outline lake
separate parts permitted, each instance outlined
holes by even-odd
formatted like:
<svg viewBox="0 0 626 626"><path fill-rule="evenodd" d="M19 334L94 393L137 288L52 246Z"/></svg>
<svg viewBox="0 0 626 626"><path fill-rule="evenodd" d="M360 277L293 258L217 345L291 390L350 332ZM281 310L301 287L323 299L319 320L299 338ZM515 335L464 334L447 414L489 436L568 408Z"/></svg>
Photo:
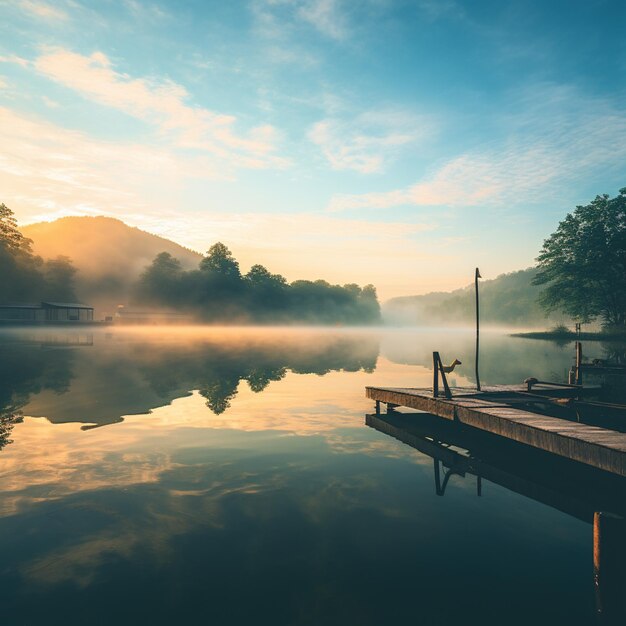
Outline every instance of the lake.
<svg viewBox="0 0 626 626"><path fill-rule="evenodd" d="M20 410L25 418L5 434L0 459L0 584L4 625L269 624L273 625L492 624L592 624L594 617L591 524L484 479L478 497L476 476L451 476L443 496L436 493L432 458L364 424L374 407L364 396L365 385L430 386L432 350L439 350L445 363L458 358L464 363L450 377L452 385L473 385L473 334L459 329L96 328L0 330L0 406L4 412ZM574 354L573 346L515 338L494 330L481 336L481 380L483 384L518 383L528 377L564 382ZM587 344L589 356L602 356L603 346Z"/></svg>

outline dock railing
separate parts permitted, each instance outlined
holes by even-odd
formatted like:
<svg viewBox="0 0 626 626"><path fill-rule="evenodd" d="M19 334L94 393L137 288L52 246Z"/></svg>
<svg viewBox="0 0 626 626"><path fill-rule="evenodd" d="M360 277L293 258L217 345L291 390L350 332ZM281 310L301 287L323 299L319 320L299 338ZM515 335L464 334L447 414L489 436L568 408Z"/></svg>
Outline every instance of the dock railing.
<svg viewBox="0 0 626 626"><path fill-rule="evenodd" d="M433 351L433 397L438 398L439 396L439 376L441 376L441 381L443 382L445 398L451 400L452 396L447 380L441 359L438 351Z"/></svg>

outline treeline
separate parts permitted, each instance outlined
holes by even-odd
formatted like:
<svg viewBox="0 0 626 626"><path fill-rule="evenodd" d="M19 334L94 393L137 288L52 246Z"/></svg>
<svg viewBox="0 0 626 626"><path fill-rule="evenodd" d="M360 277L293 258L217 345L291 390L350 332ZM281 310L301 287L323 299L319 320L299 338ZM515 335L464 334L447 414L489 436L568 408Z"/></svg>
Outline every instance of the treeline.
<svg viewBox="0 0 626 626"><path fill-rule="evenodd" d="M557 314L549 317L539 301L542 289L533 283L538 271L535 267L501 275L492 280L480 281L480 297L481 319L484 323L517 326L545 326L547 322L555 323L569 319ZM416 296L394 298L385 303L384 310L385 319L391 323L414 324L463 324L472 323L475 318L475 293L473 284L465 288L446 293L440 292Z"/></svg>
<svg viewBox="0 0 626 626"><path fill-rule="evenodd" d="M133 304L169 308L191 313L204 322L292 322L322 324L375 324L381 321L380 309L375 288L370 284L362 288L356 284L332 285L322 280L313 281L299 280L289 283L282 275L270 273L263 265L254 265L246 274L242 274L238 263L224 243L215 243L194 270L184 270L178 260L167 252L160 253L143 273L135 286Z"/></svg>
<svg viewBox="0 0 626 626"><path fill-rule="evenodd" d="M45 300L72 302L76 300L74 288L74 279L76 271L69 258L62 256L46 261L33 253L31 240L23 236L18 227L12 211L4 204L0 204L0 303L40 301Z"/></svg>

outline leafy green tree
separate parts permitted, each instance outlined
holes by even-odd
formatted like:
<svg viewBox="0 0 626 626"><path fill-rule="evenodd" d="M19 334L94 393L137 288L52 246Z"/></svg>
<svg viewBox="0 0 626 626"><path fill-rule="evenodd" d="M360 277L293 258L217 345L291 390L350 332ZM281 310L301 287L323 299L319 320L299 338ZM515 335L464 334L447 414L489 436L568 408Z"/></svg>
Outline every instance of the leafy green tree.
<svg viewBox="0 0 626 626"><path fill-rule="evenodd" d="M539 270L533 283L546 286L540 300L548 310L560 309L580 321L589 321L599 317L606 327L626 328L626 187L614 199L606 195L598 196L588 205L578 206L560 222L557 229L545 242L537 259Z"/></svg>
<svg viewBox="0 0 626 626"><path fill-rule="evenodd" d="M151 265L146 268L139 279L136 289L138 301L148 304L159 304L166 303L170 305L179 304L179 295L183 271L180 262L168 252L162 252L155 257Z"/></svg>
<svg viewBox="0 0 626 626"><path fill-rule="evenodd" d="M252 266L244 278L247 294L247 305L252 316L261 320L271 318L280 317L284 311L286 303L287 281L282 275L270 273L263 265L256 264Z"/></svg>
<svg viewBox="0 0 626 626"><path fill-rule="evenodd" d="M31 240L23 236L19 230L12 211L3 202L0 206L0 277L0 302L23 301L42 299L44 285L44 278L40 270L43 261L40 257L33 255L31 248Z"/></svg>
<svg viewBox="0 0 626 626"><path fill-rule="evenodd" d="M256 322L283 322L294 321L312 323L351 324L380 323L380 310L374 286L368 285L362 289L357 284L332 285L323 280L311 281L296 281L290 284L279 274L273 274L261 264L253 265L245 276L241 275L239 265L229 249L222 243L215 243L202 260L197 270L183 271L176 259L165 253L160 254L146 270L135 287L135 301L139 303L174 306L195 312L199 318L213 322L241 323Z"/></svg>
<svg viewBox="0 0 626 626"><path fill-rule="evenodd" d="M211 247L200 263L200 270L202 271L215 273L231 279L239 279L241 276L238 262L234 258L227 246L220 242L218 242Z"/></svg>
<svg viewBox="0 0 626 626"><path fill-rule="evenodd" d="M3 203L0 206L0 246L14 254L19 251L29 254L32 253L31 247L32 241L22 235L18 228L16 219L12 210Z"/></svg>

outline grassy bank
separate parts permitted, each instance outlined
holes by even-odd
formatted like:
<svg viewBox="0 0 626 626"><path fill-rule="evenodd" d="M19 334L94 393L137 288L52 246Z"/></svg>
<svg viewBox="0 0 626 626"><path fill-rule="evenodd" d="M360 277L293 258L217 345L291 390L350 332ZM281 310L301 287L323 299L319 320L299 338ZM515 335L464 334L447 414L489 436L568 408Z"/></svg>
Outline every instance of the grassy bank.
<svg viewBox="0 0 626 626"><path fill-rule="evenodd" d="M532 339L568 341L582 340L589 341L626 341L626 331L611 331L585 332L577 333L568 329L557 328L552 330L542 331L536 331L515 333L510 336Z"/></svg>

